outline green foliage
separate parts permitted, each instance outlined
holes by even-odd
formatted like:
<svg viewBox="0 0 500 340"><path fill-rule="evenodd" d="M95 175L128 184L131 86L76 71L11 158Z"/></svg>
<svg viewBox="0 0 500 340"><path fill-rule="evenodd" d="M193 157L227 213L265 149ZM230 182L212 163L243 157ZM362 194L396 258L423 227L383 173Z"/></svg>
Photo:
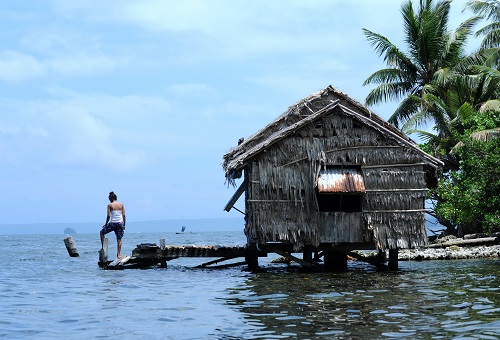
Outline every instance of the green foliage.
<svg viewBox="0 0 500 340"><path fill-rule="evenodd" d="M439 183L438 187L433 194L439 198L434 211L443 218L450 221L459 227L459 233L491 232L500 229L500 139L496 138L486 142L470 139L466 140L458 152L461 158L459 171L453 171L446 175Z"/></svg>
<svg viewBox="0 0 500 340"><path fill-rule="evenodd" d="M382 35L363 29L365 36L376 52L386 63L386 68L377 71L365 80L364 85L373 84L377 85L368 95L365 101L368 105L399 99L400 104L388 121L396 127L402 125L403 132L417 134L423 142L422 149L443 161L443 176L437 188L429 193L435 204L434 214L440 222L448 227L448 232L455 233L487 232L500 229L499 207L500 203L500 50L500 2L487 0L468 0L466 7L476 15L460 24L454 31L448 31L448 18L452 0L427 0L413 1L418 5L415 9L411 0L407 0L401 6L406 49L398 48ZM465 54L467 40L473 32L474 26L482 21L487 24L475 34L484 38L478 50L470 55ZM430 124L431 130L424 129Z"/></svg>

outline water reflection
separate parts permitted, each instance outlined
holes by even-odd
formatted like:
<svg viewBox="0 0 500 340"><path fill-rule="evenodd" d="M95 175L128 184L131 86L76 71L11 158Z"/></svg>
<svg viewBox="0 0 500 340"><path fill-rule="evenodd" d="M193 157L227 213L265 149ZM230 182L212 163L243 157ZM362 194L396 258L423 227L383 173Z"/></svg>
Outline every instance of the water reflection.
<svg viewBox="0 0 500 340"><path fill-rule="evenodd" d="M346 273L305 273L289 271L281 267L274 267L264 272L249 275L245 283L231 290L227 303L243 314L245 321L252 331L246 334L245 338L376 338L399 337L420 338L432 338L465 336L487 338L497 338L500 334L500 280L498 260L469 261L437 261L400 264L401 270L397 272L380 272L370 271L365 268L356 268Z"/></svg>

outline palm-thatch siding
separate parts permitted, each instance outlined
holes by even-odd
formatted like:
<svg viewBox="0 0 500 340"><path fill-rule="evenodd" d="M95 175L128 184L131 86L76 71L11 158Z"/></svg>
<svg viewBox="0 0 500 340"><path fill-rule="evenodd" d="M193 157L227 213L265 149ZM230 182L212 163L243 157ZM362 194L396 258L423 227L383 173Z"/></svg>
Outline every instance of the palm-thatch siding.
<svg viewBox="0 0 500 340"><path fill-rule="evenodd" d="M293 244L296 249L309 245L348 243L372 243L380 250L418 247L426 243L424 202L429 179L436 179L440 172L441 162L422 151L409 138L363 106L330 86L325 89L304 99L293 106L267 126L224 155L223 165L227 181L232 183L244 173L247 186L245 192L246 223L245 232L250 243L285 242ZM355 167L361 171L366 191L362 194L360 211L319 211L317 185L320 172L329 167L343 168Z"/></svg>

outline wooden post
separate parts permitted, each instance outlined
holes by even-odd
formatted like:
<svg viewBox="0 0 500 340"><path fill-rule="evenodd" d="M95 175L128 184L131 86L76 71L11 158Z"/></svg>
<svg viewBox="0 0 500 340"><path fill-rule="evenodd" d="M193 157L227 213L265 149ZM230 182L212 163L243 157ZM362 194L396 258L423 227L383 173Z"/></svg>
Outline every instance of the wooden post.
<svg viewBox="0 0 500 340"><path fill-rule="evenodd" d="M74 242L73 238L70 236L69 236L64 239L64 241L65 245L70 256L71 257L79 257L79 254L77 250L76 245Z"/></svg>
<svg viewBox="0 0 500 340"><path fill-rule="evenodd" d="M347 255L334 250L325 250L324 257L324 267L325 271L347 271L347 259L348 261Z"/></svg>
<svg viewBox="0 0 500 340"><path fill-rule="evenodd" d="M103 265L107 265L108 259L108 238L105 237L103 240L103 247L100 251L99 249L99 262Z"/></svg>
<svg viewBox="0 0 500 340"><path fill-rule="evenodd" d="M250 250L249 250L245 256L245 262L247 263L249 271L250 270L254 270L258 269L259 265L258 264L258 256L254 251Z"/></svg>
<svg viewBox="0 0 500 340"><path fill-rule="evenodd" d="M398 268L398 249L389 249L389 255L388 268L391 270L397 270Z"/></svg>
<svg viewBox="0 0 500 340"><path fill-rule="evenodd" d="M377 258L377 262L380 264L385 264L386 260L387 262L387 257L386 252L387 251L379 249L378 251Z"/></svg>
<svg viewBox="0 0 500 340"><path fill-rule="evenodd" d="M304 246L303 251L303 260L307 262L312 263L312 247L310 246Z"/></svg>

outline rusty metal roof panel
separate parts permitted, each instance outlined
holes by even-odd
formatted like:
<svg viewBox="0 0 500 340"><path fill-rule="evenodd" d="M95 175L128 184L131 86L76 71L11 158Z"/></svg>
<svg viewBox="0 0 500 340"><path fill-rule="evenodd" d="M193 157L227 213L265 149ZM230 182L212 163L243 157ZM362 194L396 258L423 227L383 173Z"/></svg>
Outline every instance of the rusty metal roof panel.
<svg viewBox="0 0 500 340"><path fill-rule="evenodd" d="M328 168L321 171L318 180L318 189L320 193L360 193L365 192L365 187L363 178L360 169L345 167L343 168Z"/></svg>

